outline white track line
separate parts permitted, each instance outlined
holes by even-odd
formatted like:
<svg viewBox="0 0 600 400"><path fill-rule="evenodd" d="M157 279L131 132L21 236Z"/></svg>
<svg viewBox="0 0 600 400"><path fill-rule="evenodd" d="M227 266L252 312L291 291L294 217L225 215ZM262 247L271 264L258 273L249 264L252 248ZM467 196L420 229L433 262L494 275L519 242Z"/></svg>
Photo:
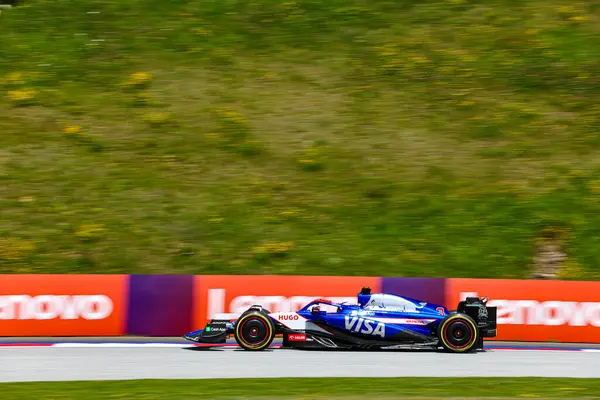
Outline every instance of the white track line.
<svg viewBox="0 0 600 400"><path fill-rule="evenodd" d="M50 347L77 348L135 348L139 347L146 348L173 348L190 347L194 345L179 344L173 343L55 343Z"/></svg>

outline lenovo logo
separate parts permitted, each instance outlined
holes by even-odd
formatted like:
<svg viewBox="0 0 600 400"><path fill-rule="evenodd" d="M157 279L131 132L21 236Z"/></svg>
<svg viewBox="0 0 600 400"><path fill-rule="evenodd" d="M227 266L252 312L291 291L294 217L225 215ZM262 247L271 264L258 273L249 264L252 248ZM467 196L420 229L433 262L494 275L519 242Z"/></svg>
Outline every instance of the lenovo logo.
<svg viewBox="0 0 600 400"><path fill-rule="evenodd" d="M226 289L208 289L208 298L207 319L233 319L238 318L240 314L248 309L251 305L261 305L272 313L283 312L295 312L299 310L309 302L321 296L294 296L290 297L280 296L254 296L246 295L235 297L226 305ZM356 303L356 297L329 297L323 296L322 298L337 302L345 302Z"/></svg>
<svg viewBox="0 0 600 400"><path fill-rule="evenodd" d="M490 299L486 306L494 307L498 307L497 320L497 324L532 325L557 326L565 325L574 326L587 326L600 327L600 302L551 301L521 300ZM463 293L461 295L461 301L468 297L479 295L476 293Z"/></svg>
<svg viewBox="0 0 600 400"><path fill-rule="evenodd" d="M0 297L0 320L51 320L55 319L70 320L84 319L87 320L101 320L110 316L113 310L113 303L111 299L104 295L41 295L37 296L21 295L5 295Z"/></svg>

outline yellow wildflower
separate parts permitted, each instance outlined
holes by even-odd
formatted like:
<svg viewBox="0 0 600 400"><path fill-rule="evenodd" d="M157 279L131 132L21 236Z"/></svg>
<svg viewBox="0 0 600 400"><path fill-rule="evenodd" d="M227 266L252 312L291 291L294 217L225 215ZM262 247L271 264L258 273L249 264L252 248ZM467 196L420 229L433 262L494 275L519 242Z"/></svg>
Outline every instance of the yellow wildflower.
<svg viewBox="0 0 600 400"><path fill-rule="evenodd" d="M33 90L13 90L8 92L8 94L12 101L17 102L22 102L33 99L34 97L37 93L37 91Z"/></svg>
<svg viewBox="0 0 600 400"><path fill-rule="evenodd" d="M151 80L152 79L152 75L148 73L144 72L137 72L130 75L130 82L137 84L141 83L145 83Z"/></svg>
<svg viewBox="0 0 600 400"><path fill-rule="evenodd" d="M558 8L558 12L562 14L564 14L575 13L576 11L574 7L570 6L561 6Z"/></svg>
<svg viewBox="0 0 600 400"><path fill-rule="evenodd" d="M417 63L427 63L431 62L425 57L421 56L413 56L415 57L411 57L411 61L412 60Z"/></svg>
<svg viewBox="0 0 600 400"><path fill-rule="evenodd" d="M18 260L26 258L30 254L34 251L36 247L34 242L30 240L15 238L0 238L0 259L11 260Z"/></svg>
<svg viewBox="0 0 600 400"><path fill-rule="evenodd" d="M14 85L18 85L23 84L25 83L22 72L12 72L7 75L7 80L9 84Z"/></svg>
<svg viewBox="0 0 600 400"><path fill-rule="evenodd" d="M584 22L590 19L586 16L580 15L576 15L578 16L573 16L568 19L574 22Z"/></svg>
<svg viewBox="0 0 600 400"><path fill-rule="evenodd" d="M101 224L84 224L80 225L79 229L76 233L76 236L83 238L92 238L97 236L103 232L105 227Z"/></svg>
<svg viewBox="0 0 600 400"><path fill-rule="evenodd" d="M266 254L266 253L274 255L282 255L286 253L290 250L293 245L293 242L268 242L254 248L252 251L253 254Z"/></svg>
<svg viewBox="0 0 600 400"><path fill-rule="evenodd" d="M263 254L267 252L267 251L266 247L262 246L256 246L252 251L252 253L257 254Z"/></svg>
<svg viewBox="0 0 600 400"><path fill-rule="evenodd" d="M133 73L129 76L129 80L126 82L126 86L137 88L146 86L150 83L152 79L152 75L146 72L135 72L137 73Z"/></svg>
<svg viewBox="0 0 600 400"><path fill-rule="evenodd" d="M161 125L166 123L171 119L171 115L169 113L161 112L157 112L153 113L149 113L144 116L144 120L149 123L153 125Z"/></svg>
<svg viewBox="0 0 600 400"><path fill-rule="evenodd" d="M81 127L77 125L73 125L71 126L66 126L63 130L64 133L70 135L80 133L81 129Z"/></svg>
<svg viewBox="0 0 600 400"><path fill-rule="evenodd" d="M599 180L595 180L591 182L590 181L589 188L592 192L596 194L600 194L600 182Z"/></svg>

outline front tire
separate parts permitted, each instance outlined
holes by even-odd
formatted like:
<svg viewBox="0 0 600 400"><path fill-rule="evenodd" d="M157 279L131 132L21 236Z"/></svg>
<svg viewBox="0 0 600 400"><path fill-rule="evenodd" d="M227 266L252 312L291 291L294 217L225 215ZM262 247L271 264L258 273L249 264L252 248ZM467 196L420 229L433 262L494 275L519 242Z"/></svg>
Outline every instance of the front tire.
<svg viewBox="0 0 600 400"><path fill-rule="evenodd" d="M257 310L253 310L242 314L236 323L234 334L234 337L239 346L245 350L256 351L263 350L269 347L275 337L275 328L271 319L262 312Z"/></svg>
<svg viewBox="0 0 600 400"><path fill-rule="evenodd" d="M465 353L475 349L476 345L480 340L480 335L475 322L472 318L464 314L457 313L446 318L438 327L438 335L440 343L445 350L455 353Z"/></svg>

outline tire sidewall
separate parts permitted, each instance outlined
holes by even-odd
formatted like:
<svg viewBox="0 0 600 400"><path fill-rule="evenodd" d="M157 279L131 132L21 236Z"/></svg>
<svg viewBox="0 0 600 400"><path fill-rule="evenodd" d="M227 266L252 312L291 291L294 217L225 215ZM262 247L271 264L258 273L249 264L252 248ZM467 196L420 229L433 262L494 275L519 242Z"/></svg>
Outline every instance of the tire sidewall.
<svg viewBox="0 0 600 400"><path fill-rule="evenodd" d="M239 346L245 350L249 350L254 351L263 350L269 347L275 337L275 326L268 316L262 311L252 311L243 313L237 321L235 326L234 337ZM250 344L243 340L242 335L241 328L244 322L252 318L261 321L269 331L268 335L265 341L261 344L257 346L250 345Z"/></svg>
<svg viewBox="0 0 600 400"><path fill-rule="evenodd" d="M465 314L459 313L451 313L448 317L441 322L438 327L438 336L440 345L447 351L455 353L465 353L475 349L477 344L480 340L480 333L477 327L477 324L473 318ZM473 336L469 344L462 348L458 348L453 346L444 339L445 329L456 321L461 321L468 325L472 330Z"/></svg>

